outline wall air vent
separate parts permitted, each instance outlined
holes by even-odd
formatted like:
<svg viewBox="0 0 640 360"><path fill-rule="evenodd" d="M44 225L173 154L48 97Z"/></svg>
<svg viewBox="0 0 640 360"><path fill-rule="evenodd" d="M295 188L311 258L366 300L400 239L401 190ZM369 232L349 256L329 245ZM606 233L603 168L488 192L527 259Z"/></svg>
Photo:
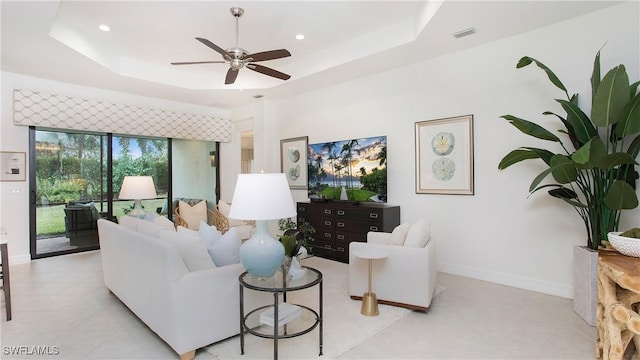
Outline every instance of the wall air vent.
<svg viewBox="0 0 640 360"><path fill-rule="evenodd" d="M456 38L460 38L471 35L476 33L476 32L475 28L471 27L457 32L452 35Z"/></svg>

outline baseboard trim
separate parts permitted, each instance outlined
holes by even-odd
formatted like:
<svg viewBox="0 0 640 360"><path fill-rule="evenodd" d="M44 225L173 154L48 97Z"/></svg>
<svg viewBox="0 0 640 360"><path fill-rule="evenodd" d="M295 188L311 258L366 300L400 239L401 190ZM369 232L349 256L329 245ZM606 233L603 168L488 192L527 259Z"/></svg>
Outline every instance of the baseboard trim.
<svg viewBox="0 0 640 360"><path fill-rule="evenodd" d="M9 259L9 261L10 265L25 264L31 262L31 256L28 254L26 254L24 255L11 256Z"/></svg>
<svg viewBox="0 0 640 360"><path fill-rule="evenodd" d="M542 281L538 279L512 275L499 272L491 271L485 269L463 266L454 264L440 263L437 268L440 272L463 276L471 278L495 283L551 295L572 299L573 297L573 287L569 285L554 282Z"/></svg>

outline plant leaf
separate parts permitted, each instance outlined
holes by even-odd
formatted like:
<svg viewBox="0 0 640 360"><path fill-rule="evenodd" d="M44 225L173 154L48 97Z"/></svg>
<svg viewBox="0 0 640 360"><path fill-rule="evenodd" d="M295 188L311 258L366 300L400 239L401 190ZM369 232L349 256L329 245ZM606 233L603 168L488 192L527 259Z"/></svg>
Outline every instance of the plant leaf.
<svg viewBox="0 0 640 360"><path fill-rule="evenodd" d="M598 51L594 60L594 62L592 74L591 78L592 92L592 103L594 98L601 81L600 62L600 51Z"/></svg>
<svg viewBox="0 0 640 360"><path fill-rule="evenodd" d="M526 160L539 158L549 165L550 158L554 154L547 150L535 148L530 148L524 147L512 151L503 158L498 165L498 169L501 170L505 169L514 164Z"/></svg>
<svg viewBox="0 0 640 360"><path fill-rule="evenodd" d="M529 121L510 115L504 115L500 116L508 121L522 132L530 136L535 137L539 139L553 141L557 142L561 142L559 138L549 131L539 125Z"/></svg>
<svg viewBox="0 0 640 360"><path fill-rule="evenodd" d="M630 88L628 76L624 65L618 65L607 73L602 80L593 99L591 114L591 119L596 126L607 127L619 121L625 106L629 101Z"/></svg>
<svg viewBox="0 0 640 360"><path fill-rule="evenodd" d="M572 190L571 189L560 186L555 189L549 190L549 195L550 195L557 198L566 199L573 199L577 198L577 194Z"/></svg>
<svg viewBox="0 0 640 360"><path fill-rule="evenodd" d="M637 135L627 149L627 153L631 155L633 159L636 159L640 151L640 135Z"/></svg>
<svg viewBox="0 0 640 360"><path fill-rule="evenodd" d="M557 117L564 125L566 129L566 131L562 130L563 129L557 130L561 133L568 135L569 138L574 148L576 149L580 147L584 144L584 142L580 142L577 137L575 131L573 127L566 119L559 115L549 111L545 111L542 115L553 115Z"/></svg>
<svg viewBox="0 0 640 360"><path fill-rule="evenodd" d="M618 165L627 164L634 164L635 160L629 154L622 152L617 152L619 153L608 154L603 157L600 161L598 167L602 169L611 169Z"/></svg>
<svg viewBox="0 0 640 360"><path fill-rule="evenodd" d="M569 183L575 181L577 178L577 170L572 160L568 157L564 155L554 155L551 159L551 164L552 174L555 180L560 183L563 184Z"/></svg>
<svg viewBox="0 0 640 360"><path fill-rule="evenodd" d="M577 171L575 170L575 166L572 161L563 161L557 160L558 163L549 167L549 168L540 173L532 182L529 188L530 193L537 191L538 186L549 174L553 174L554 178L555 179L560 182L556 177L556 171L558 175L565 184L574 180L570 180L572 173L577 175ZM563 155L554 155L554 157L562 157L567 158ZM552 163L554 162L552 156ZM567 168L574 168L572 170Z"/></svg>
<svg viewBox="0 0 640 360"><path fill-rule="evenodd" d="M567 120L571 125L575 133L576 137L581 144L584 144L595 136L598 136L598 132L588 117L579 107L576 103L564 100L558 99L556 101L560 103L563 108L567 113Z"/></svg>
<svg viewBox="0 0 640 360"><path fill-rule="evenodd" d="M638 201L637 196L635 191L629 184L624 181L620 180L615 180L605 196L605 205L610 209L617 210L628 209L632 209L638 206Z"/></svg>
<svg viewBox="0 0 640 360"><path fill-rule="evenodd" d="M565 87L556 75L547 66L533 58L526 56L520 59L516 67L517 68L521 68L526 66L534 62L535 62L537 66L545 71L550 81L557 87L562 90L566 92L567 91Z"/></svg>
<svg viewBox="0 0 640 360"><path fill-rule="evenodd" d="M583 166L583 168L593 168L598 166L601 160L607 153L605 146L601 139L597 137L594 137L574 153L571 157L575 163Z"/></svg>
<svg viewBox="0 0 640 360"><path fill-rule="evenodd" d="M631 101L625 106L622 117L620 121L617 125L615 130L616 136L622 137L640 132L640 93L631 99Z"/></svg>

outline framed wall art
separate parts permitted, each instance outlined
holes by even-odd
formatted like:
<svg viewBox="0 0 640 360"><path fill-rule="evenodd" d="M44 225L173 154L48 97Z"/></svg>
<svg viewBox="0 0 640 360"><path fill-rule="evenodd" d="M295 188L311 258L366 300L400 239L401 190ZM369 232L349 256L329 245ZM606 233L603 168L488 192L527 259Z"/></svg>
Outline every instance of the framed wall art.
<svg viewBox="0 0 640 360"><path fill-rule="evenodd" d="M416 194L451 194L474 195L473 136L473 115L466 115L457 117L415 122L416 179Z"/></svg>
<svg viewBox="0 0 640 360"><path fill-rule="evenodd" d="M26 152L12 152L0 151L0 181L26 181Z"/></svg>
<svg viewBox="0 0 640 360"><path fill-rule="evenodd" d="M307 189L308 178L307 157L308 137L301 137L286 139L282 139L280 142L281 168L281 172L285 173L289 184L290 189Z"/></svg>

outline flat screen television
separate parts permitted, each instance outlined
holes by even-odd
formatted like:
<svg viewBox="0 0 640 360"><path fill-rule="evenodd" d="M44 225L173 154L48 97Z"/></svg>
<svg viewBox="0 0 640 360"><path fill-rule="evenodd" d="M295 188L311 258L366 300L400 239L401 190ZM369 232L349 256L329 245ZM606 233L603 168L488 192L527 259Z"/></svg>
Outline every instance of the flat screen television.
<svg viewBox="0 0 640 360"><path fill-rule="evenodd" d="M372 137L328 142L309 145L307 162L308 166L308 195L311 200L327 199L332 200L347 200L361 202L387 202L387 136Z"/></svg>

